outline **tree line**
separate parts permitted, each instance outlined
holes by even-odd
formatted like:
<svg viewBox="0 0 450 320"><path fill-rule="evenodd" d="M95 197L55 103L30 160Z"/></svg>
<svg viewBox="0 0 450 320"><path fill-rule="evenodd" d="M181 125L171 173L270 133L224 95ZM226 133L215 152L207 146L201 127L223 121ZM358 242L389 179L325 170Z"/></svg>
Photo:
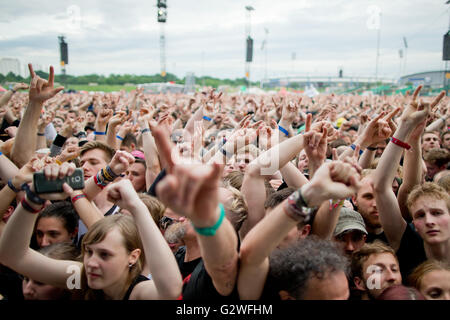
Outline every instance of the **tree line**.
<svg viewBox="0 0 450 320"><path fill-rule="evenodd" d="M172 82L184 85L186 78L179 79L176 75L169 73L164 77L159 74L150 75L112 74L108 76L94 74L77 76L69 75L55 75L55 82L76 85L86 85L90 83L96 83L100 85L115 85L136 84L162 82ZM208 76L204 76L202 77L195 77L196 84L214 87L216 88L221 85L240 86L246 86L247 82L246 78L228 79L221 79ZM9 82L30 82L30 77L24 78L21 76L10 72L6 75L0 74L0 83ZM36 71L36 74L43 78L48 78L48 73L41 71ZM252 82L252 85L258 85L258 82Z"/></svg>

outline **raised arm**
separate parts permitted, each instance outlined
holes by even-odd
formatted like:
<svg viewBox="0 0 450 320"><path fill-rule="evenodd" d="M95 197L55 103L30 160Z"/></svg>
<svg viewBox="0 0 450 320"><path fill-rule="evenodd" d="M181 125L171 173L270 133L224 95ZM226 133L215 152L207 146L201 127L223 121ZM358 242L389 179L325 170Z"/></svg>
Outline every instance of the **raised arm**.
<svg viewBox="0 0 450 320"><path fill-rule="evenodd" d="M27 193L24 199L17 207L7 224L0 239L0 262L9 267L18 273L37 281L59 287L63 288L67 288L67 280L71 274L66 272L75 266L81 271L82 264L74 261L58 260L49 258L29 248L30 240L32 235L38 212L43 209L43 205L36 200L45 201L34 193L33 185L30 186L31 193ZM61 166L55 165L51 165L45 168L44 171L47 178L53 177L54 178L58 177L62 178L67 175L72 175L76 166L65 164ZM51 194L52 199L62 199L68 196L62 192L61 194Z"/></svg>
<svg viewBox="0 0 450 320"><path fill-rule="evenodd" d="M352 165L341 162L324 163L317 171L311 182L303 186L275 208L248 233L241 246L240 257L240 266L238 282L238 290L241 299L259 299L263 290L269 269L269 257L271 253L281 242L291 229L295 228L300 223L308 223L311 214L301 210L302 206L312 208L318 206L324 201L330 199L342 199L354 194L359 187L359 173Z"/></svg>
<svg viewBox="0 0 450 320"><path fill-rule="evenodd" d="M430 109L430 105L416 102L419 93L422 86L419 86L414 93L412 101L404 110L400 119L400 123L390 142L387 146L381 157L374 175L374 188L376 203L380 218L381 223L387 238L392 248L396 250L399 248L401 240L407 224L402 216L398 202L392 189L392 182L395 176L396 170L405 147L404 143L408 140L411 133L422 121L426 120ZM433 102L432 105L438 102L443 96L442 92Z"/></svg>
<svg viewBox="0 0 450 320"><path fill-rule="evenodd" d="M164 238L144 203L142 202L128 179L124 179L107 187L108 188L108 201L115 203L120 207L128 210L134 217L142 242L146 260L146 264L149 268L152 276L152 281L145 281L138 284L133 290L130 299L141 300L158 299L173 300L180 296L182 287L182 278L175 258L167 242Z"/></svg>
<svg viewBox="0 0 450 320"><path fill-rule="evenodd" d="M406 205L406 201L409 193L415 186L421 183L422 179L422 159L421 136L424 130L426 124L426 120L424 120L415 128L408 139L408 143L412 148L404 154L403 169L403 181L398 191L397 199L403 218L408 222L412 220L412 218Z"/></svg>
<svg viewBox="0 0 450 320"><path fill-rule="evenodd" d="M217 164L210 165L196 164L175 164L168 168L168 175L156 186L156 192L160 200L174 211L189 218L198 234L198 241L202 257L206 270L211 278L215 288L222 296L228 296L235 287L238 267L237 238L236 232L230 222L225 216L224 208L219 206L219 181L222 175L223 166ZM160 149L161 153L166 153L165 157L170 158L170 148L169 141L163 132L158 127L153 133L155 137L164 147ZM207 228L211 232L206 232Z"/></svg>
<svg viewBox="0 0 450 320"><path fill-rule="evenodd" d="M48 80L42 79L34 73L33 66L29 64L29 68L31 77L31 81L29 93L29 104L20 123L11 152L11 160L19 167L23 166L32 156L36 148L37 127L43 104L47 100L53 97L64 88L62 87L54 88L54 70L52 66L50 66L50 71Z"/></svg>
<svg viewBox="0 0 450 320"><path fill-rule="evenodd" d="M29 86L27 84L23 83L16 83L11 90L9 90L3 94L0 98L0 107L2 107L8 103L12 97L18 90L27 89L28 89Z"/></svg>

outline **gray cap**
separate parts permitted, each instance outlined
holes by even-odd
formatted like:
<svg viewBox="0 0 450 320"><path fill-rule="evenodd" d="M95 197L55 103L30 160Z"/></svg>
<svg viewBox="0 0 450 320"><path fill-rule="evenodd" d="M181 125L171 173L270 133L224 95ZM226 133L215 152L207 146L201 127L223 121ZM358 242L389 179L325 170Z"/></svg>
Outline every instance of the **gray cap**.
<svg viewBox="0 0 450 320"><path fill-rule="evenodd" d="M351 230L358 230L362 232L367 235L368 234L365 225L364 221L362 217L358 212L348 208L343 207L341 209L339 218L334 231L333 236L336 236L344 232Z"/></svg>

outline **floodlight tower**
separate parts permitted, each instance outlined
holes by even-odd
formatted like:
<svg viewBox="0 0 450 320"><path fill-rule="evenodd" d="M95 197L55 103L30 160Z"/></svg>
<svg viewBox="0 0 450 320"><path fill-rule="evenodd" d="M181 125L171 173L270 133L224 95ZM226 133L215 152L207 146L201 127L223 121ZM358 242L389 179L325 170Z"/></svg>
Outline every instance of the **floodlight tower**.
<svg viewBox="0 0 450 320"><path fill-rule="evenodd" d="M157 0L157 19L159 24L160 22L160 59L161 75L165 80L166 76L166 64L165 41L165 25L167 18L167 0Z"/></svg>
<svg viewBox="0 0 450 320"><path fill-rule="evenodd" d="M66 68L65 67L68 63L68 46L66 42L65 41L65 36L63 35L58 36L58 37L60 48L60 61L62 76L62 82L65 83Z"/></svg>
<svg viewBox="0 0 450 320"><path fill-rule="evenodd" d="M253 51L253 40L251 37L251 12L255 9L251 6L246 6L245 8L247 11L246 36L247 34L246 43L247 47L246 54L246 67L245 74L247 79L248 87L250 87L250 65L252 61Z"/></svg>

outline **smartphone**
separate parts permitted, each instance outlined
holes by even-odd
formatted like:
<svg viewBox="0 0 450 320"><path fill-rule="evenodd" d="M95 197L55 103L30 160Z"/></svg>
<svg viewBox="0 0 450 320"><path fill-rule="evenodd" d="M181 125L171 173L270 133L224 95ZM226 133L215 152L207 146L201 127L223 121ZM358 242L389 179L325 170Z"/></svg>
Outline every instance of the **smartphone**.
<svg viewBox="0 0 450 320"><path fill-rule="evenodd" d="M54 193L63 192L62 186L65 181L72 189L76 190L84 188L84 174L82 169L77 168L73 174L62 179L50 180L46 179L43 171L39 172L35 172L33 175L33 180L35 192L39 194L42 193Z"/></svg>

